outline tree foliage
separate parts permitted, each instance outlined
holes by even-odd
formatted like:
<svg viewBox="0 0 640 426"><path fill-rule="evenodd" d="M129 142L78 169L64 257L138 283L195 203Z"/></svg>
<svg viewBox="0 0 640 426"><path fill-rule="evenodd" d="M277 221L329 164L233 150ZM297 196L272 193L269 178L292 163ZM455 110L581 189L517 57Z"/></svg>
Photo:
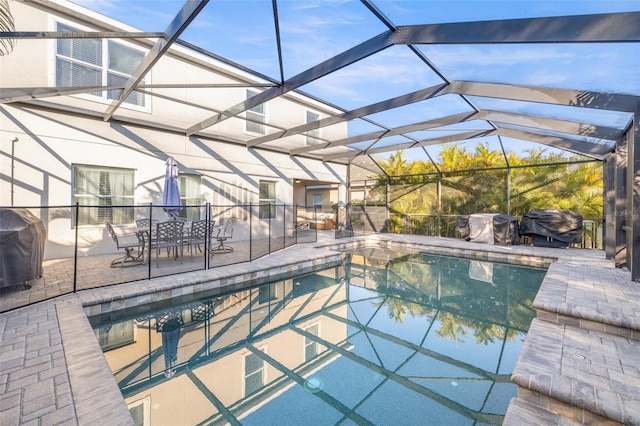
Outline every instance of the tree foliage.
<svg viewBox="0 0 640 426"><path fill-rule="evenodd" d="M375 187L371 189L369 196L373 199L385 200L388 182L390 189L390 209L392 213L409 214L438 214L438 181L441 181L441 213L454 215L477 213L506 213L508 200L510 201L510 214L516 216L524 215L532 209L551 209L570 210L587 218L600 218L603 213L603 181L602 164L598 162L577 162L583 159L577 156L551 153L544 149L529 150L519 155L510 151L505 154L500 150L490 150L487 144L478 144L472 152L458 144L450 144L443 148L435 164L423 161L408 161L400 150L390 156L388 161L382 164L387 176L379 176ZM509 174L510 178L510 197L507 196Z"/></svg>

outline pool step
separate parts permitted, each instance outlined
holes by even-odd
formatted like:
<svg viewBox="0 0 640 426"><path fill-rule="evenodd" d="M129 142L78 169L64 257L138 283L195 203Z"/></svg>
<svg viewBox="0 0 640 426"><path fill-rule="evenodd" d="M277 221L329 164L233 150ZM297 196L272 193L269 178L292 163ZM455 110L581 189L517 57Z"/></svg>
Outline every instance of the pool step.
<svg viewBox="0 0 640 426"><path fill-rule="evenodd" d="M584 329L566 324L557 324L534 318L512 376L512 381L518 385L518 399L576 422L587 424L640 424L640 341L599 331Z"/></svg>
<svg viewBox="0 0 640 426"><path fill-rule="evenodd" d="M582 265L577 269L574 264L558 262L550 266L533 304L539 318L553 323L566 324L585 329L604 332L640 341L640 284L631 280L629 270L593 265Z"/></svg>
<svg viewBox="0 0 640 426"><path fill-rule="evenodd" d="M557 262L550 266L533 304L538 316L532 323L511 379L518 385L518 398L511 401L505 424L522 424L522 419L533 419L542 424L629 424L640 425L640 298L639 283L631 281L629 271L599 264L582 265L578 268L571 262Z"/></svg>
<svg viewBox="0 0 640 426"><path fill-rule="evenodd" d="M562 425L569 426L577 426L584 423L571 420L556 413L520 399L514 398L511 401L504 419L504 424L510 424L522 426Z"/></svg>

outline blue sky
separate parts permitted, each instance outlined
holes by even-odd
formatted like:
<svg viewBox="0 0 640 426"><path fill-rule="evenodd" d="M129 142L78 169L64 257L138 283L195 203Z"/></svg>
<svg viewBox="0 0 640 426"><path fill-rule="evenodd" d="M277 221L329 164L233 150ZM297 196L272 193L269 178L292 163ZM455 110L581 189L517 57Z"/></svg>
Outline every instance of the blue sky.
<svg viewBox="0 0 640 426"><path fill-rule="evenodd" d="M640 45L628 44L466 45L434 45L418 47L449 80L468 80L599 91L640 95ZM285 79L293 76L386 30L385 26L358 0L279 0L278 5ZM276 79L279 73L271 0L211 0L181 38ZM395 46L300 88L345 109L352 109L440 83L441 79L412 53L407 46ZM606 0L527 0L491 1L373 0L377 7L396 25L404 25L634 11L640 11L640 1ZM163 31L183 5L183 0L75 0L74 2L145 31ZM394 125L404 124L417 114L428 119L466 111L470 107L454 96L445 96L435 101L423 102L372 117ZM524 112L525 106L500 101L487 101L494 107L509 106ZM371 130L369 124L353 123L351 134ZM624 122L627 118L604 115L594 118L602 121L613 120ZM559 109L553 113L571 120L571 111Z"/></svg>

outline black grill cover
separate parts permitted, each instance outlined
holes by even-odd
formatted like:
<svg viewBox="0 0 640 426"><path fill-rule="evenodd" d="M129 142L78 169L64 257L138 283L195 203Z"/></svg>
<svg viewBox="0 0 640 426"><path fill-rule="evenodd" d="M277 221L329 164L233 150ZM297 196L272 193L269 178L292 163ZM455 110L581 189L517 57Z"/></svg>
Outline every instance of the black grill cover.
<svg viewBox="0 0 640 426"><path fill-rule="evenodd" d="M568 243L581 243L583 220L582 216L568 210L540 210L534 209L523 216L520 225L520 233L523 235L538 235L552 238L556 240Z"/></svg>
<svg viewBox="0 0 640 426"><path fill-rule="evenodd" d="M499 214L494 216L493 221L494 244L499 245L515 245L519 244L518 219L507 214Z"/></svg>
<svg viewBox="0 0 640 426"><path fill-rule="evenodd" d="M2 280L1 286L10 286L42 277L43 273L42 265L44 253L44 246L46 238L46 231L41 220L26 209L14 208L0 209L0 276Z"/></svg>
<svg viewBox="0 0 640 426"><path fill-rule="evenodd" d="M467 240L471 239L470 238L469 215L462 215L464 216L459 216L457 220L457 224L455 230L455 235L460 238Z"/></svg>

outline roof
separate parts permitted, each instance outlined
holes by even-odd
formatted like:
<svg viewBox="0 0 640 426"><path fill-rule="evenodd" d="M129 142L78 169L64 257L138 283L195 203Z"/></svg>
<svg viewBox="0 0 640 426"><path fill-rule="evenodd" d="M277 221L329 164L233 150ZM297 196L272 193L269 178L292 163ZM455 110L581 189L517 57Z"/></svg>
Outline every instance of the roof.
<svg viewBox="0 0 640 426"><path fill-rule="evenodd" d="M327 104L334 113L315 122L290 127L269 121L269 134L243 142L247 147L266 148L331 162L348 163L361 156L384 156L401 149L413 158L426 159L437 155L438 145L454 142L464 144L485 143L506 151L541 145L599 160L614 151L616 141L623 137L640 105L640 3L625 1L594 2L446 1L434 2L377 0L347 1L216 1L198 0L161 2L162 11L156 2L77 2L102 9L95 12L65 0L32 0L35 5L84 15L105 31L77 33L73 37L102 37L152 40L153 45L135 74L121 87L125 97L133 91L144 90L142 79L171 48L221 61L251 75L260 94L220 110L202 105L211 114L178 130L196 137L258 105L298 93ZM77 93L78 89L30 87L0 89L2 103L33 102L34 93L40 98ZM70 37L65 34L18 28L1 36L5 39ZM324 138L323 129L348 121L349 136L338 140ZM319 144L294 146L286 139L318 129ZM110 120L123 103L115 100L103 111L103 119ZM153 96L164 96L161 87L145 91Z"/></svg>

